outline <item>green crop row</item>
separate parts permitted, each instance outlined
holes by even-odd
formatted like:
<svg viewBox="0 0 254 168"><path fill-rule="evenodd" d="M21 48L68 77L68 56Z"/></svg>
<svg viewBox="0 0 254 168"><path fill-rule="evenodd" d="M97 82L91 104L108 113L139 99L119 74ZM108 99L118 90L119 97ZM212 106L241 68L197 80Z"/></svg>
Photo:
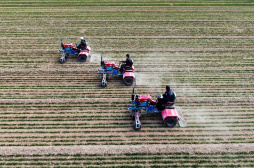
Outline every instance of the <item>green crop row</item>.
<svg viewBox="0 0 254 168"><path fill-rule="evenodd" d="M252 4L251 1L245 0L247 1L241 1L237 0L239 1L230 1L227 3L223 3L223 1L212 1L205 3L198 1L190 3L190 1L182 1L184 2L177 1L173 1L169 3L164 1L158 2L152 2L148 3L147 1L143 2L133 1L135 2L124 1L126 2L113 2L115 1L101 2L96 1L84 2L76 1L75 3L71 3L68 1L59 1L61 2L55 1L47 1L47 3L39 1L24 1L20 3L17 3L17 1L11 2L13 1L7 1L7 3L1 1L1 5L5 7L37 7L42 8L42 7L46 8L59 6L67 8L72 7L98 7L103 7L101 6L108 7L114 6L117 7L127 7L125 6L132 7L155 7L153 6L160 7L170 7L174 6L189 7L187 6L194 7L192 6L201 7L207 7L220 6L230 7L228 6L237 7L246 7L253 6L253 2Z"/></svg>
<svg viewBox="0 0 254 168"><path fill-rule="evenodd" d="M185 153L173 152L171 153L143 153L109 154L90 154L82 155L84 154L68 155L67 154L63 155L59 154L55 155L17 155L1 156L2 160L0 163L3 166L19 166L23 165L44 166L50 165L59 166L81 166L86 165L87 167L92 166L106 166L115 167L113 166L121 167L121 164L130 167L129 165L132 165L136 167L145 167L148 163L149 167L165 167L169 166L178 167L184 166L185 167L199 167L203 166L208 167L241 167L241 165L248 166L252 166L254 161L250 158L253 157L253 152L225 153L208 153L210 154L202 153Z"/></svg>

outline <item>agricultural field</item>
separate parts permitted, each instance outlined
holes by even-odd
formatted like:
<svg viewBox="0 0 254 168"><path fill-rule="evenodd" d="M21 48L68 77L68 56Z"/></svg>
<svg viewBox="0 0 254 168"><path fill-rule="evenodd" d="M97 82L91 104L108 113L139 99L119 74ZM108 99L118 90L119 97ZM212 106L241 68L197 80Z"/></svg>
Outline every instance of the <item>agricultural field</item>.
<svg viewBox="0 0 254 168"><path fill-rule="evenodd" d="M0 0L0 135L0 167L254 167L254 47L254 0L249 0L128 0L76 0L72 1L62 0ZM136 72L136 93L141 94L151 94L154 99L156 94L165 92L165 86L170 85L177 95L176 104L184 115L187 126L183 128L178 126L170 129L164 126L160 114L142 114L142 129L138 132L133 129L133 121L126 105L131 103L132 87L125 86L121 78L110 78L106 88L100 87L100 76L96 73L100 66L100 55L107 61L116 61L124 59L128 52L132 57ZM60 38L66 42L79 43L79 36L84 36L92 50L91 57L87 62L81 63L75 58L69 58L65 64L59 64Z"/></svg>

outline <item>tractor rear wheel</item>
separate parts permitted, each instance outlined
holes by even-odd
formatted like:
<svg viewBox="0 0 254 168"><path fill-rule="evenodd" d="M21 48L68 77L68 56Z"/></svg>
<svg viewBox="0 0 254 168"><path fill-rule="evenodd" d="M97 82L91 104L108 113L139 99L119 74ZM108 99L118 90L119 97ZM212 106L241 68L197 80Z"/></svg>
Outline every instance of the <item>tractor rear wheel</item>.
<svg viewBox="0 0 254 168"><path fill-rule="evenodd" d="M167 117L164 121L165 126L168 127L172 128L176 125L178 121L176 117Z"/></svg>
<svg viewBox="0 0 254 168"><path fill-rule="evenodd" d="M125 77L124 80L125 85L130 86L133 84L133 77Z"/></svg>
<svg viewBox="0 0 254 168"><path fill-rule="evenodd" d="M85 55L80 55L78 58L80 62L86 62L87 56Z"/></svg>

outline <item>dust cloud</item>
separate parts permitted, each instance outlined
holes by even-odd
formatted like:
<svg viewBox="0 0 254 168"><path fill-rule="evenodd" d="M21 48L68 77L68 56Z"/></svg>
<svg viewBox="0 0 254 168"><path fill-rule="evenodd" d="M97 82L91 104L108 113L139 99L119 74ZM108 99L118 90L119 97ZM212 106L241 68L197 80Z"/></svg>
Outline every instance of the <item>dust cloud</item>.
<svg viewBox="0 0 254 168"><path fill-rule="evenodd" d="M90 60L90 62L96 63L100 63L101 59L101 54L97 53L91 53Z"/></svg>
<svg viewBox="0 0 254 168"><path fill-rule="evenodd" d="M155 74L148 73L150 74L143 72L135 72L136 80L136 85L145 85L147 87L151 87L158 86L162 85L162 81L161 77Z"/></svg>
<svg viewBox="0 0 254 168"><path fill-rule="evenodd" d="M136 80L136 85L144 85L149 87L150 85L150 87L154 86L158 86L161 85L161 78L155 75L149 74L142 72L135 72Z"/></svg>

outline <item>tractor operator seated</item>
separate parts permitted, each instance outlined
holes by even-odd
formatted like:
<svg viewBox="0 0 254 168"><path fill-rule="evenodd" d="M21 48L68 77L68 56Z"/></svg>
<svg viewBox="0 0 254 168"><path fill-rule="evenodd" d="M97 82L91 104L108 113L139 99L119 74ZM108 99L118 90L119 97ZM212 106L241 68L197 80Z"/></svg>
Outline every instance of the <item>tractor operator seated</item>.
<svg viewBox="0 0 254 168"><path fill-rule="evenodd" d="M126 64L122 64L120 68L120 72L123 73L123 72L126 68L130 68L131 69L133 64L133 60L131 59L129 54L126 54L126 61L119 61Z"/></svg>
<svg viewBox="0 0 254 168"><path fill-rule="evenodd" d="M166 91L162 96L160 99L158 96L157 108L160 109L164 109L166 105L167 106L173 106L175 101L176 97L175 93L170 89L170 86L166 86Z"/></svg>
<svg viewBox="0 0 254 168"><path fill-rule="evenodd" d="M77 48L79 51L84 50L86 50L87 46L87 44L84 38L82 37L80 37L81 41L81 42L77 47Z"/></svg>

